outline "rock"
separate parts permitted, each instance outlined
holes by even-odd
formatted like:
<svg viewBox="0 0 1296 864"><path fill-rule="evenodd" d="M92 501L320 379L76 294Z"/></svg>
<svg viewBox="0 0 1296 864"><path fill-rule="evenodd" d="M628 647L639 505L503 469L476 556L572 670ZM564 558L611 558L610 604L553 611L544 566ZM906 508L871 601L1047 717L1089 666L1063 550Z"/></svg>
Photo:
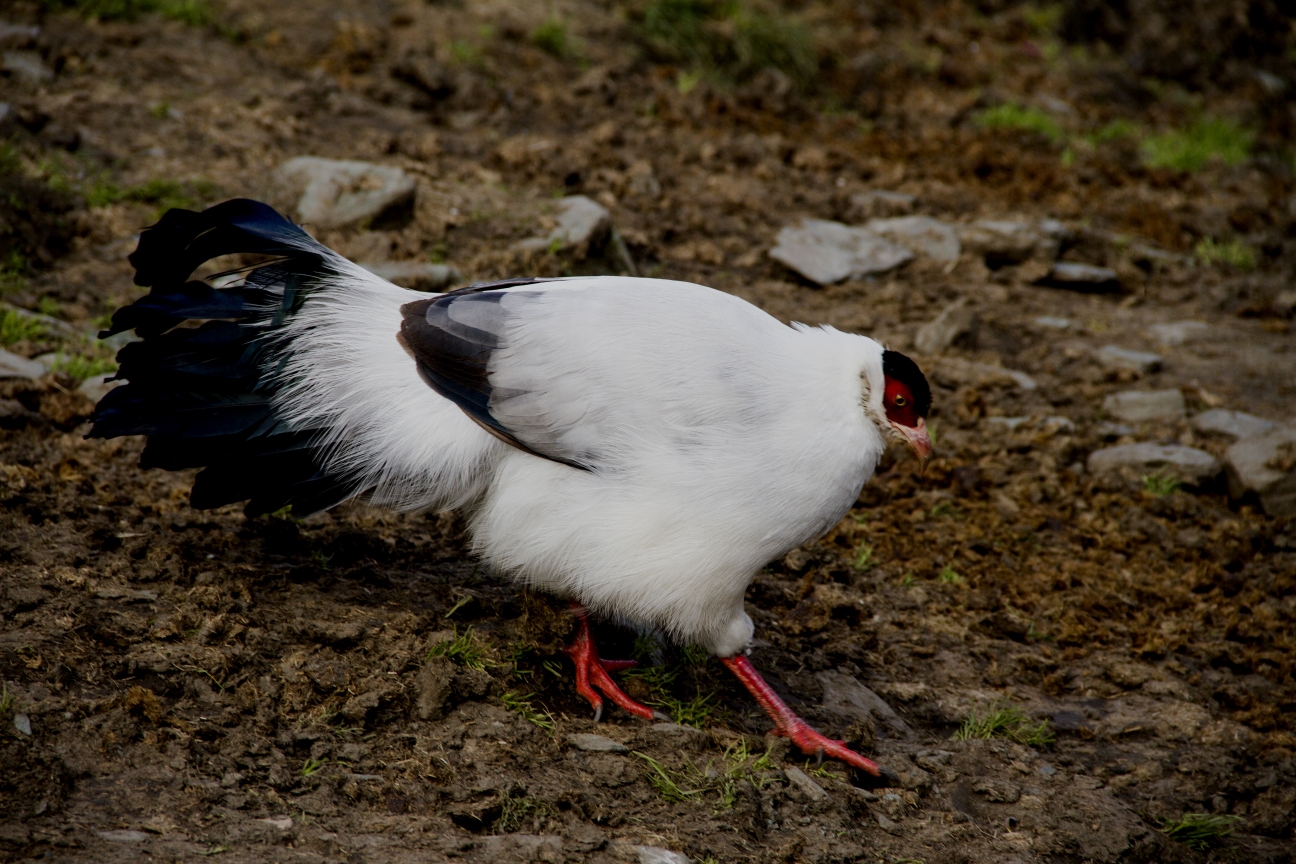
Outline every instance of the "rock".
<svg viewBox="0 0 1296 864"><path fill-rule="evenodd" d="M1028 375L1022 372L991 365L972 362L952 357L941 357L932 370L932 375L941 383L951 386L968 385L980 387L1001 386L1014 386L1030 392L1037 389L1037 383Z"/></svg>
<svg viewBox="0 0 1296 864"><path fill-rule="evenodd" d="M957 233L952 226L928 216L906 216L895 218L870 220L864 227L917 254L942 262L951 262L957 260L961 251L961 246Z"/></svg>
<svg viewBox="0 0 1296 864"><path fill-rule="evenodd" d="M1123 424L1107 422L1101 422L1095 425L1094 430L1095 434L1105 439L1114 439L1129 435L1133 435L1135 430L1130 426Z"/></svg>
<svg viewBox="0 0 1296 864"><path fill-rule="evenodd" d="M911 732L908 726L882 698L851 676L840 672L824 671L815 675L823 687L822 703L825 710L831 713L858 720L866 721L873 718L887 726L894 732L904 734Z"/></svg>
<svg viewBox="0 0 1296 864"><path fill-rule="evenodd" d="M291 817L284 815L285 816L269 817L254 820L280 831L291 831L294 823Z"/></svg>
<svg viewBox="0 0 1296 864"><path fill-rule="evenodd" d="M874 813L875 819L879 827L886 832L893 835L899 835L902 831L901 827L895 822L883 813Z"/></svg>
<svg viewBox="0 0 1296 864"><path fill-rule="evenodd" d="M48 373L46 367L38 361L25 358L2 349L0 349L0 378L22 378L37 379Z"/></svg>
<svg viewBox="0 0 1296 864"><path fill-rule="evenodd" d="M96 835L105 841L119 843L136 843L145 841L149 839L150 835L142 831L119 829L117 830L109 830L95 831Z"/></svg>
<svg viewBox="0 0 1296 864"><path fill-rule="evenodd" d="M441 291L463 280L463 276L457 269L450 265L419 262L382 262L359 265L365 269L382 279L402 287L414 290L432 292Z"/></svg>
<svg viewBox="0 0 1296 864"><path fill-rule="evenodd" d="M656 199L661 196L662 190L660 183L656 176L652 164L645 160L640 160L631 165L626 174L626 190L629 195Z"/></svg>
<svg viewBox="0 0 1296 864"><path fill-rule="evenodd" d="M1104 401L1102 408L1105 413L1120 420L1131 423L1158 420L1174 420L1182 418L1185 414L1185 402L1181 391L1177 389L1165 389L1152 391L1125 391L1108 396Z"/></svg>
<svg viewBox="0 0 1296 864"><path fill-rule="evenodd" d="M16 713L13 718L13 726L20 734L31 737L32 733L32 727L30 719L28 715L24 713Z"/></svg>
<svg viewBox="0 0 1296 864"><path fill-rule="evenodd" d="M826 800L829 796L826 791L800 769L793 765L784 769L784 773L788 779L790 784L800 790L812 801Z"/></svg>
<svg viewBox="0 0 1296 864"><path fill-rule="evenodd" d="M76 390L96 404L110 391L125 382L107 380L116 374L115 372L92 376L84 380Z"/></svg>
<svg viewBox="0 0 1296 864"><path fill-rule="evenodd" d="M17 400L7 399L0 399L0 428L9 429L19 429L31 424L41 425L45 419L40 413L29 410Z"/></svg>
<svg viewBox="0 0 1296 864"><path fill-rule="evenodd" d="M1044 282L1058 287L1081 291L1096 292L1117 291L1120 287L1117 273L1109 268L1069 262L1061 262L1054 264Z"/></svg>
<svg viewBox="0 0 1296 864"><path fill-rule="evenodd" d="M979 319L974 311L966 307L966 300L960 299L945 308L935 319L919 328L914 341L915 350L923 354L939 354L961 340L972 348L979 328Z"/></svg>
<svg viewBox="0 0 1296 864"><path fill-rule="evenodd" d="M54 72L43 61L39 52L28 50L18 50L14 51L4 51L0 63L3 70L13 76L35 84L45 83L54 79Z"/></svg>
<svg viewBox="0 0 1296 864"><path fill-rule="evenodd" d="M1016 803L1021 797L1021 785L1008 781L987 779L977 782L973 787L973 792L987 796L988 801L1009 804Z"/></svg>
<svg viewBox="0 0 1296 864"><path fill-rule="evenodd" d="M912 212L917 202L915 196L884 190L871 190L852 194L849 199L852 211L861 218L901 216Z"/></svg>
<svg viewBox="0 0 1296 864"><path fill-rule="evenodd" d="M416 693L415 710L420 720L438 720L442 715L446 701L450 694L456 669L452 661L444 657L430 657L414 679Z"/></svg>
<svg viewBox="0 0 1296 864"><path fill-rule="evenodd" d="M1073 322L1069 319L1049 316L1042 316L1034 319L1034 323L1038 326L1054 329L1058 329L1062 330L1070 328Z"/></svg>
<svg viewBox="0 0 1296 864"><path fill-rule="evenodd" d="M672 736L699 737L705 734L702 731L696 728L670 722L658 722L649 726L650 731L664 735Z"/></svg>
<svg viewBox="0 0 1296 864"><path fill-rule="evenodd" d="M1225 455L1230 497L1238 499L1249 493L1257 495L1266 513L1275 517L1296 515L1296 427L1277 426L1267 431L1238 441L1228 448Z"/></svg>
<svg viewBox="0 0 1296 864"><path fill-rule="evenodd" d="M514 245L522 251L540 251L550 249L573 249L580 255L588 254L602 246L610 233L612 226L611 215L605 207L586 196L577 195L564 198L556 202L558 226L546 236L529 238Z"/></svg>
<svg viewBox="0 0 1296 864"><path fill-rule="evenodd" d="M1221 409L1213 409L1193 416L1190 421L1190 425L1199 432L1224 434L1239 438L1246 438L1263 433L1275 427L1276 423L1244 412Z"/></svg>
<svg viewBox="0 0 1296 864"><path fill-rule="evenodd" d="M864 228L853 228L837 222L808 218L802 220L800 227L784 227L778 234L775 247L769 252L770 256L814 283L824 285L886 272L913 260L913 253Z"/></svg>
<svg viewBox="0 0 1296 864"><path fill-rule="evenodd" d="M1140 442L1101 449L1090 453L1086 466L1090 473L1101 473L1125 467L1146 471L1161 470L1170 472L1183 482L1198 485L1218 475L1222 467L1219 461L1211 454L1198 449L1176 445L1163 445L1147 442Z"/></svg>
<svg viewBox="0 0 1296 864"><path fill-rule="evenodd" d="M1178 346L1204 338L1210 331L1209 325L1205 322L1190 320L1152 325L1148 329L1148 336L1160 344L1168 346Z"/></svg>
<svg viewBox="0 0 1296 864"><path fill-rule="evenodd" d="M1146 374L1159 370L1163 363L1163 358L1157 354L1124 349L1114 345L1107 345L1100 349L1096 355L1100 362L1107 366L1130 369Z"/></svg>
<svg viewBox="0 0 1296 864"><path fill-rule="evenodd" d="M690 859L684 854L660 847L637 845L628 847L635 853L637 864L690 864Z"/></svg>
<svg viewBox="0 0 1296 864"><path fill-rule="evenodd" d="M1009 431L1013 431L1022 424L1028 421L1028 417L1009 417L994 416L985 418L987 423L998 426L1001 426Z"/></svg>
<svg viewBox="0 0 1296 864"><path fill-rule="evenodd" d="M981 220L962 227L958 233L962 245L970 251L984 256L988 264L994 267L1020 263L1032 257L1044 238L1033 226L1022 222L998 220Z"/></svg>
<svg viewBox="0 0 1296 864"><path fill-rule="evenodd" d="M604 736L586 733L576 733L567 736L569 742L577 749L588 752L623 753L629 752L629 748L618 742Z"/></svg>
<svg viewBox="0 0 1296 864"><path fill-rule="evenodd" d="M283 164L276 173L275 181L287 197L295 198L294 216L309 227L320 229L340 227L377 219L412 204L416 188L415 180L400 168L355 161L304 156L294 158Z"/></svg>

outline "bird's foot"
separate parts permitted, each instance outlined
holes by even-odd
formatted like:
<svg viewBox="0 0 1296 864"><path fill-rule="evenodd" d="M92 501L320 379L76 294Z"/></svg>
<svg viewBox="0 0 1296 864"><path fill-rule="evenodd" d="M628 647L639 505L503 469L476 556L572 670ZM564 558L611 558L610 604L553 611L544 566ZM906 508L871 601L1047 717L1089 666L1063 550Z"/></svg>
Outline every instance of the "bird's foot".
<svg viewBox="0 0 1296 864"><path fill-rule="evenodd" d="M603 660L599 658L584 610L572 604L579 620L579 628L575 641L564 649L574 662L576 673L576 688L578 693L589 702L595 710L595 722L601 720L603 708L602 695L629 712L645 719L671 720L668 716L639 703L632 699L620 689L609 673L635 667L636 661Z"/></svg>
<svg viewBox="0 0 1296 864"><path fill-rule="evenodd" d="M843 741L831 739L816 731L785 704L759 674L744 654L720 659L752 694L758 702L775 722L775 728L771 734L789 738L806 756L835 759L857 768L875 777L882 777L882 769L875 763L852 750Z"/></svg>

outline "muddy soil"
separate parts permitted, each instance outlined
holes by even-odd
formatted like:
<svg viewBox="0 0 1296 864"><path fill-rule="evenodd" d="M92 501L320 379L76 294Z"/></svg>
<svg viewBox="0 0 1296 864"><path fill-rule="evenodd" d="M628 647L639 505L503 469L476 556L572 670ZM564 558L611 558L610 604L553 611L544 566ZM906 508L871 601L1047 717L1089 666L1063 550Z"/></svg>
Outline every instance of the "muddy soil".
<svg viewBox="0 0 1296 864"><path fill-rule="evenodd" d="M812 34L819 67L803 81L765 69L727 80L675 64L643 36L645 7L599 2L226 2L210 20L101 20L32 3L4 2L6 167L5 300L91 333L114 308L139 296L124 256L165 205L269 195L273 168L303 153L401 166L418 180L414 210L394 225L321 231L321 239L359 260L447 260L469 278L625 270L623 257L514 250L515 241L544 232L556 195L584 194L605 205L641 273L702 282L747 298L782 319L831 324L910 350L918 328L960 298L981 322L975 335L920 361L934 381L937 456L922 477L902 454L889 454L847 518L821 540L769 564L747 594L758 637L752 659L797 711L887 765L895 785L879 787L788 752L754 703L715 660L606 621L598 625L605 655L639 658L626 689L674 714L677 724L650 724L612 709L599 725L574 691L562 646L573 626L560 604L509 585L472 559L454 514L393 515L355 502L304 520L188 508L189 475L138 471L140 440L85 441L92 404L66 372L0 382L0 858L81 862L669 861L665 849L697 862L1292 861L1296 820L1296 524L1229 497L1219 479L1195 488L1085 470L1087 454L1114 441L1181 442L1221 455L1231 441L1175 419L1116 429L1100 406L1123 389L1181 389L1190 413L1221 406L1284 422L1296 417L1291 284L1296 255L1290 137L1296 114L1289 19L1262 3L1243 16L1206 11L1177 25L1168 5L1083 3L1041 10L1007 3L870 5L810 0L786 10ZM866 190L912 194L916 212L959 225L979 219L1060 220L1070 238L1050 255L1115 269L1121 291L1085 294L1040 282L1052 261L964 253L950 264L918 260L888 275L817 289L767 258L777 230L799 215L859 222ZM1185 170L1145 167L1137 142L1089 134L1119 119L1149 129L1183 128L1201 115L1237 117L1254 132L1250 159ZM1188 812L1239 818L1213 849L1197 850L1161 831ZM1041 106L1058 132L984 128L977 112L1005 103ZM960 738L966 719L1011 710L1026 719L1008 736ZM1107 344L1162 354L1156 372L1104 366L1096 352ZM1148 337L1149 325L1190 319L1209 324L1204 338L1166 347ZM1195 251L1206 237L1251 249L1251 262L1207 263ZM30 358L59 347L48 333L6 346Z"/></svg>

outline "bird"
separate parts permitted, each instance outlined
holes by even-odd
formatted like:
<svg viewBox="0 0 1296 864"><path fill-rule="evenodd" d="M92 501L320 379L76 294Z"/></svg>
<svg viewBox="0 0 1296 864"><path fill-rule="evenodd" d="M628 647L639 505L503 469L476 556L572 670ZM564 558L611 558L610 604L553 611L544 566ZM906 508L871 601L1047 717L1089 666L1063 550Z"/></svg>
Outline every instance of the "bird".
<svg viewBox="0 0 1296 864"><path fill-rule="evenodd" d="M763 566L834 527L852 507L889 443L906 444L926 465L931 390L915 361L865 336L780 321L740 297L685 281L615 276L506 279L433 295L397 287L337 254L263 202L235 198L199 212L173 208L143 232L129 260L146 295L115 312L101 338L132 330L137 338L119 350L117 385L96 405L88 438L146 435L141 469L197 469L189 501L198 510L244 502L248 517L290 508L300 518L364 495L374 505L412 512L458 510L466 514L472 552L505 578L569 601L579 624L570 647L577 691L601 718L605 698L645 720L665 716L628 697L611 676L629 662L601 659L590 630L589 615L610 617L705 649L727 666L801 753L838 760L879 778L884 769L840 741L825 736L791 710L749 662L755 626L744 610L744 591ZM198 278L193 275L208 262L229 255L253 256L255 263Z"/></svg>

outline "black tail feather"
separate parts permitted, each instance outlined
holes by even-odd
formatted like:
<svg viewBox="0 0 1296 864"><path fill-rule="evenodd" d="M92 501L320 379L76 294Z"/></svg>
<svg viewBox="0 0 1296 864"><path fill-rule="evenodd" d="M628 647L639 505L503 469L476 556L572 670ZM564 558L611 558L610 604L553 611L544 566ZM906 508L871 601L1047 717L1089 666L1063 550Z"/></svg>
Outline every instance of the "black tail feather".
<svg viewBox="0 0 1296 864"><path fill-rule="evenodd" d="M298 515L330 507L360 491L353 479L327 471L320 443L326 430L295 428L275 410L276 381L272 373L282 364L285 348L275 331L296 311L323 274L330 252L267 205L239 198L198 213L172 209L143 234L130 260L136 269L136 283L153 289L146 297L116 312L103 337L131 329L142 339L120 350L118 378L128 382L108 393L97 405L90 437L149 436L140 467L173 470L202 467L191 493L191 505L204 509L246 500L248 515L275 511L291 504ZM240 253L271 256L273 260L248 272L239 284L223 288L203 281L187 281L198 266L215 257Z"/></svg>

